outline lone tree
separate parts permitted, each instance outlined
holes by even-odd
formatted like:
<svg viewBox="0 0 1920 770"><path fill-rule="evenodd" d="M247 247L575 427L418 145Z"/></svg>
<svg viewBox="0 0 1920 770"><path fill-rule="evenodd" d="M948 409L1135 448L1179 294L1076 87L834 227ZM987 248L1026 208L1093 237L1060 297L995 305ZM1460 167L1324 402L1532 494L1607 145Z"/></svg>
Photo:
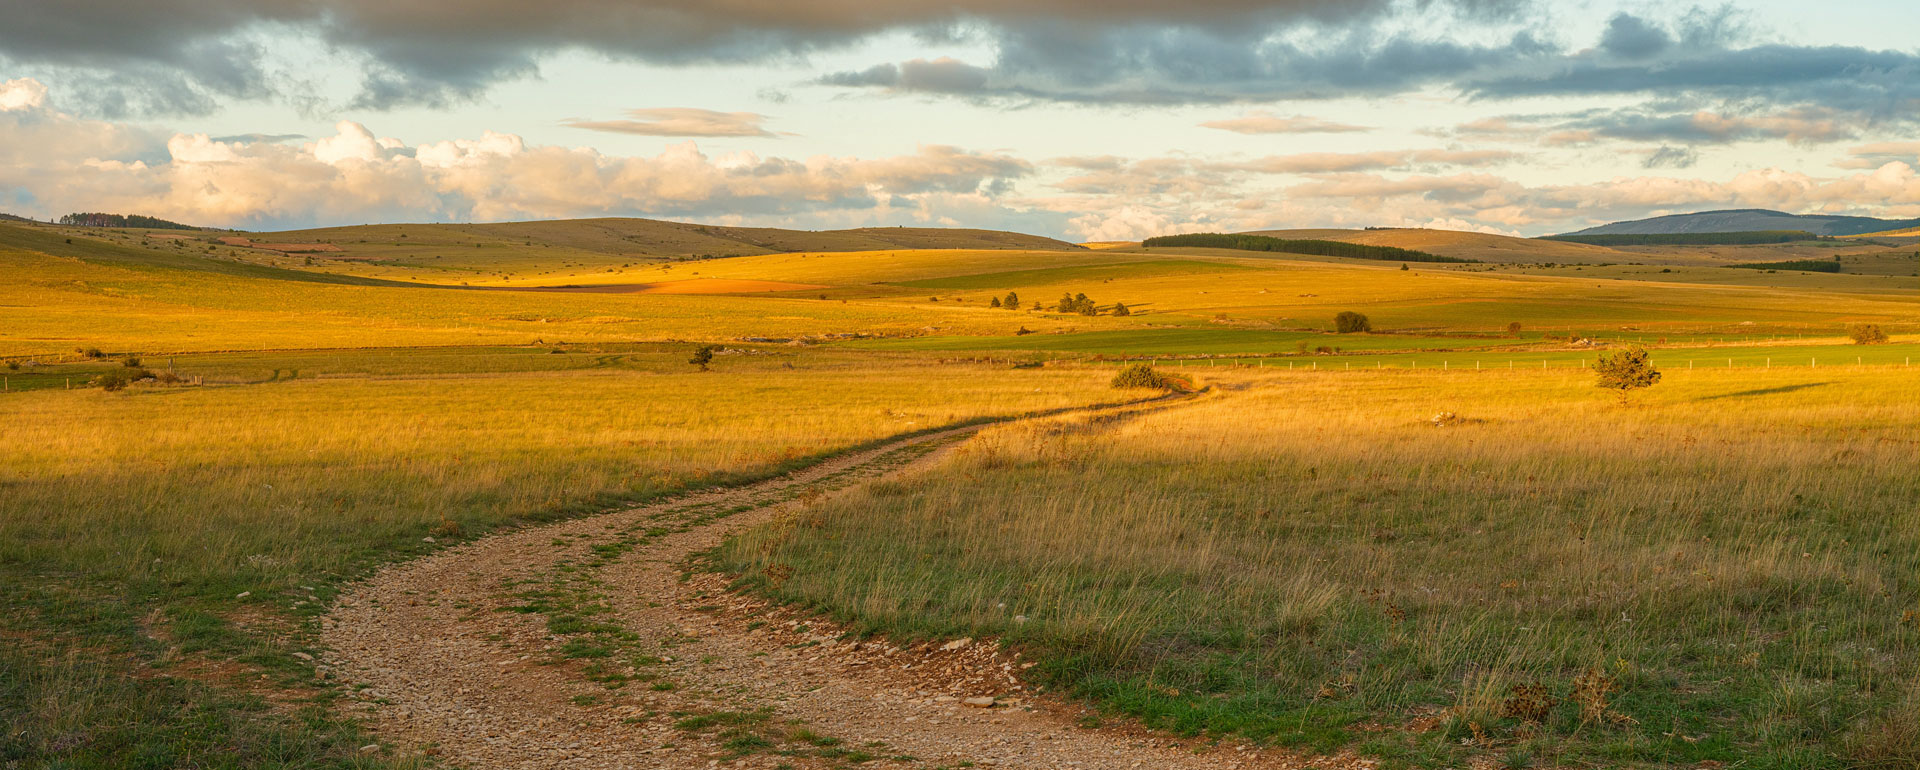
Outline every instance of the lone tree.
<svg viewBox="0 0 1920 770"><path fill-rule="evenodd" d="M1597 387L1615 390L1622 405L1626 404L1632 391L1650 387L1660 381L1662 374L1652 365L1648 352L1641 347L1632 347L1610 354L1600 355L1593 366L1597 376Z"/></svg>
<svg viewBox="0 0 1920 770"><path fill-rule="evenodd" d="M1522 329L1522 325L1516 321L1508 324L1506 328L1507 334L1510 336L1518 336Z"/></svg>
<svg viewBox="0 0 1920 770"><path fill-rule="evenodd" d="M1850 338L1857 344L1866 345L1885 344L1890 340L1885 333L1877 324L1852 324L1848 330Z"/></svg>
<svg viewBox="0 0 1920 770"><path fill-rule="evenodd" d="M1334 319L1336 331L1343 334L1352 333L1371 332L1372 328L1369 319L1365 315L1351 311L1342 311Z"/></svg>
<svg viewBox="0 0 1920 770"><path fill-rule="evenodd" d="M714 356L715 347L711 345L703 345L696 348L693 353L688 362L699 367L699 371L708 371Z"/></svg>
<svg viewBox="0 0 1920 770"><path fill-rule="evenodd" d="M1021 309L1020 298L1016 292L1010 291L1002 301L1002 306L1008 309L1017 310Z"/></svg>

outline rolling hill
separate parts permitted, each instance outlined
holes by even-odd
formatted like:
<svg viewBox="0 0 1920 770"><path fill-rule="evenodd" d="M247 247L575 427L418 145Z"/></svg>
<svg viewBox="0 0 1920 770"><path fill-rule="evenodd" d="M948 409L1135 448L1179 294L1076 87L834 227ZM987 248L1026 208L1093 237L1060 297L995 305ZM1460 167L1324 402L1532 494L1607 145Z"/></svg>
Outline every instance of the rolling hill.
<svg viewBox="0 0 1920 770"><path fill-rule="evenodd" d="M1543 262L1588 263L1630 261L1634 257L1609 248L1584 244L1513 237L1493 234L1427 229L1344 230L1340 229L1256 230L1246 234L1288 239L1320 239L1421 251L1443 256L1497 263L1536 263Z"/></svg>
<svg viewBox="0 0 1920 770"><path fill-rule="evenodd" d="M1076 245L1053 239L1010 232L971 229L879 227L829 231L807 231L772 228L735 227L632 218L603 218L480 224L414 224L350 226L258 234L261 241L281 243L326 243L338 246L342 257L391 246L419 248L475 245L540 245L628 258L670 258L740 256L813 251L834 252L959 248L972 249L1080 249Z"/></svg>
<svg viewBox="0 0 1920 770"><path fill-rule="evenodd" d="M1710 211L1612 223L1565 234L1572 235L1660 234L1799 230L1826 236L1842 236L1884 232L1920 225L1920 220L1889 220L1866 217L1823 215L1798 215L1762 209L1735 209Z"/></svg>

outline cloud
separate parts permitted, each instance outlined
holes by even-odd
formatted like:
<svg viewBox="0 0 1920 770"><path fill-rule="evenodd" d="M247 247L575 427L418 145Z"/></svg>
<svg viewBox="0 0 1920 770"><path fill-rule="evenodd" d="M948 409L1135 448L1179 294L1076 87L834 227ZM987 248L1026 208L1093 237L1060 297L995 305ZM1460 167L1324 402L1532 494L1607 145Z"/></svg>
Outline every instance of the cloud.
<svg viewBox="0 0 1920 770"><path fill-rule="evenodd" d="M875 158L816 157L793 159L738 153L711 157L690 141L653 156L615 156L588 149L530 145L518 136L496 132L414 145L379 136L362 124L342 120L331 135L296 145L271 141L222 141L197 132L158 136L110 123L78 118L35 105L1 111L0 189L28 189L44 216L75 210L127 211L215 226L268 227L384 221L468 221L622 215L783 220L796 216L859 218L932 215L934 201L997 204L1015 181L1033 173L1032 165L1010 155L931 145L905 155ZM0 94L38 91L10 83Z"/></svg>
<svg viewBox="0 0 1920 770"><path fill-rule="evenodd" d="M1662 146L1651 151L1642 166L1647 169L1664 168L1690 168L1698 162L1698 153L1691 148L1683 148L1668 146Z"/></svg>
<svg viewBox="0 0 1920 770"><path fill-rule="evenodd" d="M1805 145L1836 142L1853 138L1874 121L1870 116L1821 107L1771 108L1737 104L1725 110L1666 111L1670 103L1622 109L1598 109L1572 113L1503 116L1476 120L1447 130L1425 132L1451 139L1529 143L1551 146L1578 146L1609 140L1687 144L1727 144L1756 141L1782 141Z"/></svg>
<svg viewBox="0 0 1920 770"><path fill-rule="evenodd" d="M1364 132L1374 130L1369 127L1334 122L1303 116L1282 117L1266 111L1253 111L1241 117L1203 122L1199 126L1250 135Z"/></svg>
<svg viewBox="0 0 1920 770"><path fill-rule="evenodd" d="M1910 162L1920 158L1920 142L1881 142L1851 148L1848 152L1850 157L1833 163L1836 167L1854 169L1875 169L1892 162Z"/></svg>
<svg viewBox="0 0 1920 770"><path fill-rule="evenodd" d="M970 77L921 83L894 74L886 63L864 70L830 74L816 81L821 85L885 89L888 93L941 95L984 101L1146 105L1247 103L1299 99L1320 99L1401 93L1552 53L1551 47L1523 31L1491 45L1389 34L1367 27L1325 31L1314 44L1296 42L1285 29L1259 26L1218 28L1180 25L1087 28L1060 24L1034 23L996 31L997 59L990 67L967 65Z"/></svg>
<svg viewBox="0 0 1920 770"><path fill-rule="evenodd" d="M960 37L964 29L1006 30L1037 24L1091 28L1184 25L1207 29L1264 28L1308 22L1335 23L1394 12L1395 0L1197 0L1175 6L1141 0L897 0L893 2L766 2L762 0L563 0L468 3L452 14L442 4L383 0L72 0L60 3L8 0L0 8L0 55L17 66L56 67L93 72L101 107L125 110L203 112L219 99L263 97L277 86L262 62L272 53L263 36L312 40L364 63L366 75L352 106L377 110L405 105L444 105L474 98L494 82L535 75L541 58L563 51L585 50L620 59L667 65L789 61L809 53L840 48L889 31L908 30L932 37ZM1431 0L1483 15L1513 7L1519 0Z"/></svg>
<svg viewBox="0 0 1920 770"><path fill-rule="evenodd" d="M850 87L877 87L897 92L918 92L936 94L972 94L986 90L989 74L988 70L948 57L933 60L919 59L909 60L898 65L883 63L861 71L830 73L816 80L819 85Z"/></svg>
<svg viewBox="0 0 1920 770"><path fill-rule="evenodd" d="M19 78L0 83L0 111L24 111L43 107L46 103L47 87L35 79Z"/></svg>
<svg viewBox="0 0 1920 770"><path fill-rule="evenodd" d="M1278 174L1320 174L1369 170L1404 169L1419 166L1459 166L1478 167L1502 164L1521 158L1519 153L1501 150L1402 150L1353 153L1306 153L1268 157L1234 164L1229 167L1255 172Z"/></svg>
<svg viewBox="0 0 1920 770"><path fill-rule="evenodd" d="M628 120L593 121L573 118L562 123L566 126L595 131L665 137L773 137L777 135L761 127L766 117L757 113L745 112L726 113L696 108L650 108L627 110Z"/></svg>

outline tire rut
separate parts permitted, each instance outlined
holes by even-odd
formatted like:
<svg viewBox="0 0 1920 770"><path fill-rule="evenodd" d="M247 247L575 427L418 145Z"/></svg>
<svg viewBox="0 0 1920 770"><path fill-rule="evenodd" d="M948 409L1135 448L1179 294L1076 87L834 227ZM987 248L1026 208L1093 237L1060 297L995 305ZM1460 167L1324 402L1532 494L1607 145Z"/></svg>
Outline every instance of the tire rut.
<svg viewBox="0 0 1920 770"><path fill-rule="evenodd" d="M349 708L383 739L468 768L824 768L852 766L1066 768L1277 768L1366 766L1350 757L1305 758L1239 744L1183 741L1139 728L1083 728L1078 707L1025 693L1018 658L972 640L904 648L882 642L846 640L825 624L727 592L721 576L688 574L688 560L742 529L797 511L833 492L924 467L986 425L971 425L903 439L752 485L697 493L657 504L494 535L386 568L344 593L321 623L322 673L350 685L356 700ZM1097 410L1122 415L1167 407L1163 401ZM992 707L967 707L965 698L996 697Z"/></svg>

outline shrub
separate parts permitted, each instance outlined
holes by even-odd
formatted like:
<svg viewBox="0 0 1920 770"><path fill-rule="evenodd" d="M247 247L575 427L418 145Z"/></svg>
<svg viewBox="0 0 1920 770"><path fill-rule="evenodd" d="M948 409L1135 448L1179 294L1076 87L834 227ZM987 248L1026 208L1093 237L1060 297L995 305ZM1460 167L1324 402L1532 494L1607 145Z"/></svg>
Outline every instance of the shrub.
<svg viewBox="0 0 1920 770"><path fill-rule="evenodd" d="M137 368L123 368L106 372L98 376L93 380L94 384L107 391L119 391L138 381L152 377L151 373L143 369Z"/></svg>
<svg viewBox="0 0 1920 770"><path fill-rule="evenodd" d="M1335 327L1338 334L1372 332L1370 321L1365 315L1351 311L1343 311L1335 316Z"/></svg>
<svg viewBox="0 0 1920 770"><path fill-rule="evenodd" d="M1192 387L1187 381L1177 376L1163 373L1146 364L1136 364L1120 371L1111 382L1111 387L1121 389L1160 389L1174 391L1187 391Z"/></svg>
<svg viewBox="0 0 1920 770"><path fill-rule="evenodd" d="M1633 347L1610 354L1603 354L1597 358L1594 367L1597 377L1596 386L1616 391L1622 404L1626 403L1631 391L1647 388L1659 382L1662 375L1651 363L1649 353L1643 348Z"/></svg>
<svg viewBox="0 0 1920 770"><path fill-rule="evenodd" d="M1076 313L1090 316L1097 314L1097 305L1083 293L1075 295L1064 294L1057 306L1058 312L1067 313Z"/></svg>
<svg viewBox="0 0 1920 770"><path fill-rule="evenodd" d="M1883 344L1889 341L1888 336L1877 324L1852 324L1848 330L1849 335L1855 344L1866 345Z"/></svg>
<svg viewBox="0 0 1920 770"><path fill-rule="evenodd" d="M1132 311L1123 303L1116 303L1116 304L1113 310L1113 315L1118 316L1130 316Z"/></svg>
<svg viewBox="0 0 1920 770"><path fill-rule="evenodd" d="M143 362L137 356L129 355L122 359L123 365L128 368L139 368Z"/></svg>
<svg viewBox="0 0 1920 770"><path fill-rule="evenodd" d="M1002 301L1002 306L1008 309L1018 310L1021 306L1019 297L1017 293L1010 291Z"/></svg>
<svg viewBox="0 0 1920 770"><path fill-rule="evenodd" d="M1511 322L1507 325L1506 330L1509 335L1518 335L1521 331L1522 327L1520 323L1516 321L1517 322Z"/></svg>
<svg viewBox="0 0 1920 770"><path fill-rule="evenodd" d="M990 308L998 309L1003 307L1001 299L996 297L990 299Z"/></svg>
<svg viewBox="0 0 1920 770"><path fill-rule="evenodd" d="M19 362L15 360L9 360L6 365L9 370L18 371L21 367Z"/></svg>
<svg viewBox="0 0 1920 770"><path fill-rule="evenodd" d="M713 359L715 347L711 345L703 345L696 348L689 360L688 363L698 366L700 371L705 371L709 370L709 365Z"/></svg>

